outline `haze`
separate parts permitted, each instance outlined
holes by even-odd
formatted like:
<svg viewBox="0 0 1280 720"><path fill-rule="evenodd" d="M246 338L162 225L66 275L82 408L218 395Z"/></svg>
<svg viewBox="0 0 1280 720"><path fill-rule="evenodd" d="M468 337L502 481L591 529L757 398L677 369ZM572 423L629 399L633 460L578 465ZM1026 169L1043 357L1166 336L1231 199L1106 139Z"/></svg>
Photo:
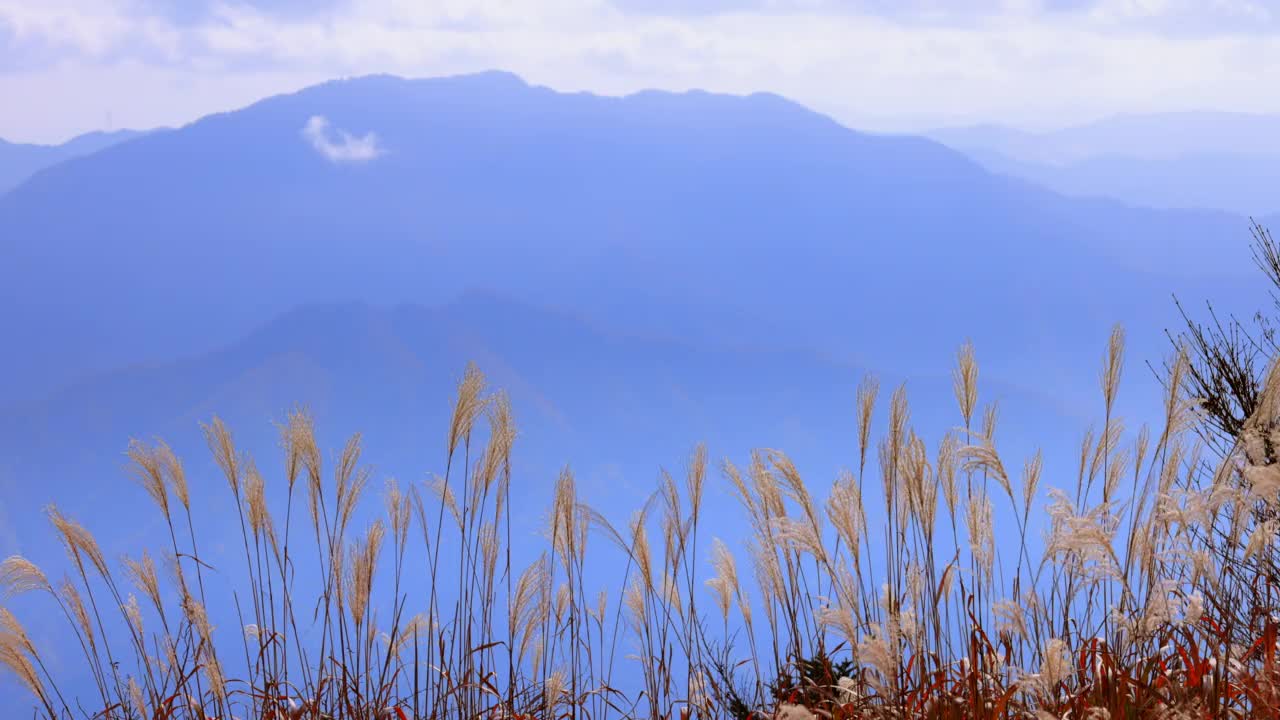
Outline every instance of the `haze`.
<svg viewBox="0 0 1280 720"><path fill-rule="evenodd" d="M200 682L218 688L205 647L229 646L228 677L308 668L307 643L345 633L310 611L342 595L305 595L306 622L273 636L264 607L287 616L285 584L359 583L376 553L382 519L398 534L419 496L404 579L368 592L352 639L390 652L405 629L398 616L456 607L448 659L461 677L482 657L495 683L512 673L538 697L560 698L547 665L573 663L565 678L598 677L567 636L552 634L541 669L514 661L505 628L471 626L477 577L509 586L521 571L575 573L568 624L585 620L585 592L607 589L611 614L641 593L634 639L717 600L726 614L703 617L716 642L741 642L746 600L809 610L787 630L782 655L876 642L905 597L932 626L931 658L950 653L976 628L1001 626L1040 589L1077 625L1070 633L1046 614L1015 642L1025 668L1049 667L1049 652L1123 632L1138 613L1158 624L1253 607L1204 562L1147 498L1153 491L1197 493L1216 461L1250 474L1240 502L1268 503L1280 435L1253 436L1280 384L1260 395L1274 348L1280 254L1265 231L1280 222L1280 3L1242 0L440 0L0 0L0 541L1 661L12 670L34 653L11 626L17 616L43 653L38 674L92 705L124 693L92 655L27 563L55 578L77 566L87 592L100 585L91 543L59 513L85 524L110 566L145 549L209 583L207 607L195 612L187 580L165 574L161 594L199 644ZM1254 395L1220 413L1261 406L1225 435L1192 410L1224 385L1169 388L1188 321L1221 329L1243 348L1222 371ZM746 589L730 605L724 551L768 577L762 547L815 572L816 588ZM639 507L689 588L633 588L643 520L617 536ZM643 717L669 719L683 699L657 695L650 668L619 651L613 685L650 704ZM1088 549L1089 569L1063 566L1061 529L1096 523L1128 545ZM0 717L23 717L52 708L19 672L0 674ZM834 568L856 542L820 551L853 516L855 486L867 557L852 576ZM126 592L150 590L124 582L91 633L138 635ZM344 494L330 526L302 508L320 487L350 488L369 481L363 502ZM591 551L574 566L562 540L580 502L591 508ZM751 493L784 487L791 516L759 518ZM295 561L271 533L290 517L296 546L323 548ZM340 658L361 678L380 688L369 650ZM860 621L829 628L828 596L856 583L835 608ZM818 524L806 491L843 500ZM291 650L248 653L248 643L289 635ZM707 486L698 521L682 519L698 479ZM1238 551L1250 559L1273 527L1263 522ZM1123 556L1125 584L1096 568ZM550 600L526 603L545 622L555 614ZM280 575L282 592L264 599L260 583ZM347 720L389 717L371 703ZM159 608L144 607L147 631L161 627ZM878 602L886 577L903 598ZM677 672L701 662L667 653ZM528 620L501 606L499 625Z"/></svg>

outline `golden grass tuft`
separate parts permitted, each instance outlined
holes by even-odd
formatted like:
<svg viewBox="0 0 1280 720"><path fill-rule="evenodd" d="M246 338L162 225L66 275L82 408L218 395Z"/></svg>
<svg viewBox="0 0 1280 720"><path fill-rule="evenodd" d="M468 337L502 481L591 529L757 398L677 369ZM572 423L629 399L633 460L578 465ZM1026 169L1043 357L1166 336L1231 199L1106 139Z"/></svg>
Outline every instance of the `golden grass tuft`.
<svg viewBox="0 0 1280 720"><path fill-rule="evenodd" d="M43 572L34 563L21 556L13 555L0 562L0 599L8 600L18 595L37 590L52 591L51 585Z"/></svg>
<svg viewBox="0 0 1280 720"><path fill-rule="evenodd" d="M511 532L511 461L517 433L510 402L502 392L488 395L483 374L469 365L459 384L440 474L425 485L439 500L438 514L426 511L422 486L386 481L377 518L360 531L371 474L358 433L346 441L326 478L311 416L298 409L279 429L285 483L269 482L217 417L201 429L241 514L245 573L230 600L238 614L218 620L242 646L229 646L209 612L228 603L203 575L235 572L201 562L183 466L167 445L129 442L130 471L169 525L165 579L147 550L119 562L137 597L124 591L92 533L51 505L48 516L75 572L55 586L33 563L17 555L0 562L0 597L45 591L62 611L91 671L95 705L132 718L295 718L512 720L820 717L831 720L1089 717L1275 718L1280 711L1280 625L1269 613L1280 601L1280 480L1272 452L1280 435L1280 369L1271 368L1262 407L1220 463L1195 442L1196 404L1184 395L1185 351L1171 359L1163 428L1132 431L1113 412L1123 367L1124 335L1118 327L1108 341L1101 374L1101 432L1088 431L1080 445L1075 488L1042 487L1053 474L1039 451L1023 461L1017 488L997 447L998 401L979 408L973 345L961 346L952 380L962 427L937 433L912 425L905 384L890 395L882 436L871 436L879 383L867 375L856 388L857 467L840 471L823 493L781 449L753 449L742 464L720 460L724 482L740 506L743 542L699 544L700 517L715 494L707 488L708 448L698 444L687 457L684 482L660 469L656 491L621 532L581 497L577 478L567 467L556 476L541 547ZM50 718L68 716L69 708L16 615L0 608L0 661ZM305 480L313 533L289 546L295 483ZM1043 543L1031 532L1033 508L1047 498ZM593 530L612 541L614 557L587 563L611 550L588 543ZM316 587L302 588L296 567L312 562ZM406 590L411 575L429 585L427 598ZM285 505L281 535L272 520L277 493ZM628 662L638 690L616 687ZM616 605L595 583L611 572ZM185 512L185 529L169 515L175 498ZM520 572L512 549L537 557ZM422 547L410 542L416 522Z"/></svg>

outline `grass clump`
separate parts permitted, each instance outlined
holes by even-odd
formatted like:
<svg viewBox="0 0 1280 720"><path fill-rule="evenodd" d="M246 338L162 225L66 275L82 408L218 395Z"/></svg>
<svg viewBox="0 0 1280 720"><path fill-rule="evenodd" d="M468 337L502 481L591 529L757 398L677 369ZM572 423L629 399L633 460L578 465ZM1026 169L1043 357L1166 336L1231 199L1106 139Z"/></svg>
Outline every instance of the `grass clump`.
<svg viewBox="0 0 1280 720"><path fill-rule="evenodd" d="M234 596L238 647L215 631L212 572L202 561L183 464L167 445L132 443L127 451L135 474L166 524L166 581L149 552L111 564L88 529L51 507L48 515L69 559L69 577L56 583L22 556L0 563L0 594L43 594L60 610L90 672L92 697L68 698L16 616L0 610L0 661L33 696L38 716L140 719L676 718L1280 718L1276 542L1280 522L1280 366L1267 374L1256 408L1225 453L1207 457L1196 433L1199 406L1186 390L1187 355L1170 359L1162 428L1129 433L1113 411L1124 362L1124 334L1118 328L1106 343L1100 375L1102 430L1083 439L1073 488L1050 488L1043 548L1028 534L1041 492L1042 456L1011 466L999 451L997 406L978 406L978 366L972 346L961 347L954 373L959 422L931 448L912 423L905 387L890 392L884 434L873 443L871 425L881 389L870 377L857 387L857 469L842 473L821 498L782 450L757 450L741 465L725 459L718 468L742 509L751 536L739 550L699 532L710 460L700 446L681 481L664 472L652 499L622 526L583 503L568 469L556 481L542 554L522 568L512 563L511 458L517 435L510 403L470 367L460 383L446 442L445 473L422 486L385 485L381 518L356 526L371 481L357 434L325 469L311 418L295 411L280 428L284 481L269 483L219 419L204 427L209 449L236 504L245 574ZM615 594L591 592L587 547L604 536L622 572ZM1005 503L1014 523L995 530L995 508ZM300 587L297 567L308 562L315 585ZM619 688L625 664L637 679L631 692ZM408 592L410 579L425 579L426 593ZM635 651L618 658L622 641Z"/></svg>

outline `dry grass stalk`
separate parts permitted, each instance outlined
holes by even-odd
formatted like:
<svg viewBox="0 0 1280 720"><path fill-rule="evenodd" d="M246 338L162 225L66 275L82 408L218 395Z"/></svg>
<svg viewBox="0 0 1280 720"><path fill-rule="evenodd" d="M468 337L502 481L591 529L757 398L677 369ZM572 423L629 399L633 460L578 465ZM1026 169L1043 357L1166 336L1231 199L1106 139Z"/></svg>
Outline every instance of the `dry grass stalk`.
<svg viewBox="0 0 1280 720"><path fill-rule="evenodd" d="M1046 468L1039 451L1024 463L1016 491L995 445L998 404L988 404L974 433L977 369L970 343L958 355L953 385L971 445L945 433L934 454L911 423L904 385L893 392L878 456L885 512L868 516L863 482L877 384L868 377L857 387L858 473L841 472L826 498L815 496L790 457L777 450L753 451L743 471L725 459L723 475L744 509L755 588L743 580L728 544L712 540L709 580L698 563L698 520L705 494L707 448L694 449L683 485L663 471L657 492L621 535L583 503L568 469L557 478L544 553L517 576L511 568L509 481L515 427L505 395L485 396L483 375L471 367L463 377L448 434L446 473L431 486L459 532L445 539L418 494L389 481L383 500L386 517L350 538L371 473L361 465L361 437L348 440L326 483L310 417L295 411L281 429L286 484L268 484L217 418L204 427L207 443L242 511L253 615L235 623L255 656L245 671L219 651L203 588L187 587L179 557L195 558L193 528L165 554L182 611L171 614L150 553L124 560L123 569L148 607L119 592L105 556L89 531L50 507L49 515L85 590L66 580L56 590L39 568L19 556L0 562L0 593L5 599L43 589L65 610L105 704L154 711L155 697L182 697L191 715L384 717L397 709L421 717L522 717L521 713L664 718L676 707L725 718L734 657L720 667L694 593L711 590L723 640L731 638L735 602L747 637L736 650L756 679L743 703L766 712L849 720L930 717L1089 717L1105 672L1135 674L1150 657L1163 657L1177 683L1192 675L1186 660L1172 663L1163 643L1196 638L1222 658L1217 684L1183 688L1189 700L1161 696L1162 708L1217 702L1203 687L1243 687L1244 678L1263 679L1263 661L1247 652L1256 627L1222 626L1233 607L1262 607L1270 590L1249 583L1280 556L1274 539L1280 520L1254 511L1280 510L1280 476L1270 448L1280 436L1280 370L1269 375L1265 400L1227 462L1206 473L1198 446L1185 441L1193 405L1173 387L1164 400L1165 428L1128 434L1112 411L1123 359L1123 333L1116 330L1103 357L1104 432L1083 438L1076 492L1049 489L1049 531L1038 568L1026 532ZM604 530L627 560L614 627L629 627L641 670L645 707L615 708L608 594L586 600L588 529ZM313 613L295 613L287 510L283 546L277 546L268 502L271 491L288 493L306 476L322 586ZM180 462L166 446L131 443L128 453L140 485L167 518L174 498L187 510L190 500ZM5 610L0 613L0 660L50 713L58 703L25 629ZM813 679L805 692L771 696L765 681L822 652L845 652L855 664L848 677ZM433 592L424 614L400 584L416 509ZM118 629L98 617L104 583L129 635L139 671L121 674L110 640ZM1014 506L1018 534L998 532L987 484L971 482L973 473L995 481ZM458 599L449 602L435 586L453 574L437 570L442 545L457 556ZM378 572L381 547L388 533L394 549L393 569ZM456 492L448 470L458 450L467 470ZM752 601L763 607L768 623L755 635ZM477 455L470 444L482 418L489 427ZM1006 567L995 558L1014 542L1019 560ZM268 693L284 693L298 705L272 707ZM661 530L661 556L651 546L649 520ZM1003 716L982 703L1004 696ZM937 518L939 493L949 518ZM314 622L309 636L293 625Z"/></svg>

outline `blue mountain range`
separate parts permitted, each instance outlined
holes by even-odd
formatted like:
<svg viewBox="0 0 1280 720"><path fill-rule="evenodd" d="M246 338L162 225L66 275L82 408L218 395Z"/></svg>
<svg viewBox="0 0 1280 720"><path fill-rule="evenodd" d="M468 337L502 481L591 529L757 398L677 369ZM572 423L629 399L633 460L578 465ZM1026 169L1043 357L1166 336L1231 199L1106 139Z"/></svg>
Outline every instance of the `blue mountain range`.
<svg viewBox="0 0 1280 720"><path fill-rule="evenodd" d="M417 80L376 76L334 81L119 143L43 168L0 198L0 553L20 551L57 567L59 551L43 528L39 508L51 499L89 525L114 557L159 534L141 489L129 485L122 455L131 437L163 436L188 462L194 493L210 519L232 511L196 424L221 415L269 478L279 477L274 426L295 403L314 409L326 449L363 430L377 477L419 482L440 468L453 386L470 360L510 391L520 429L518 498L534 533L555 475L567 462L582 478L583 494L620 523L648 494L661 466L677 471L695 442L707 441L713 458L743 459L753 447L782 447L817 488L857 461L854 388L865 371L882 378L882 406L897 383L907 381L914 422L931 447L958 423L949 376L956 348L968 338L978 347L983 402L1001 401L1000 449L1012 467L1043 446L1049 486L1069 486L1080 436L1101 411L1097 368L1113 322L1129 328L1129 364L1119 406L1134 426L1159 414L1158 384L1143 362L1159 363L1178 320L1170 295L1244 314L1269 302L1249 257L1247 218L1224 211L1149 209L1107 198L1069 197L990 170L931 139L858 132L776 95L644 92L621 97L558 93L503 72ZM209 560L233 562L229 532L212 520ZM726 501L707 523L730 538L743 524ZM34 632L56 634L53 616Z"/></svg>

